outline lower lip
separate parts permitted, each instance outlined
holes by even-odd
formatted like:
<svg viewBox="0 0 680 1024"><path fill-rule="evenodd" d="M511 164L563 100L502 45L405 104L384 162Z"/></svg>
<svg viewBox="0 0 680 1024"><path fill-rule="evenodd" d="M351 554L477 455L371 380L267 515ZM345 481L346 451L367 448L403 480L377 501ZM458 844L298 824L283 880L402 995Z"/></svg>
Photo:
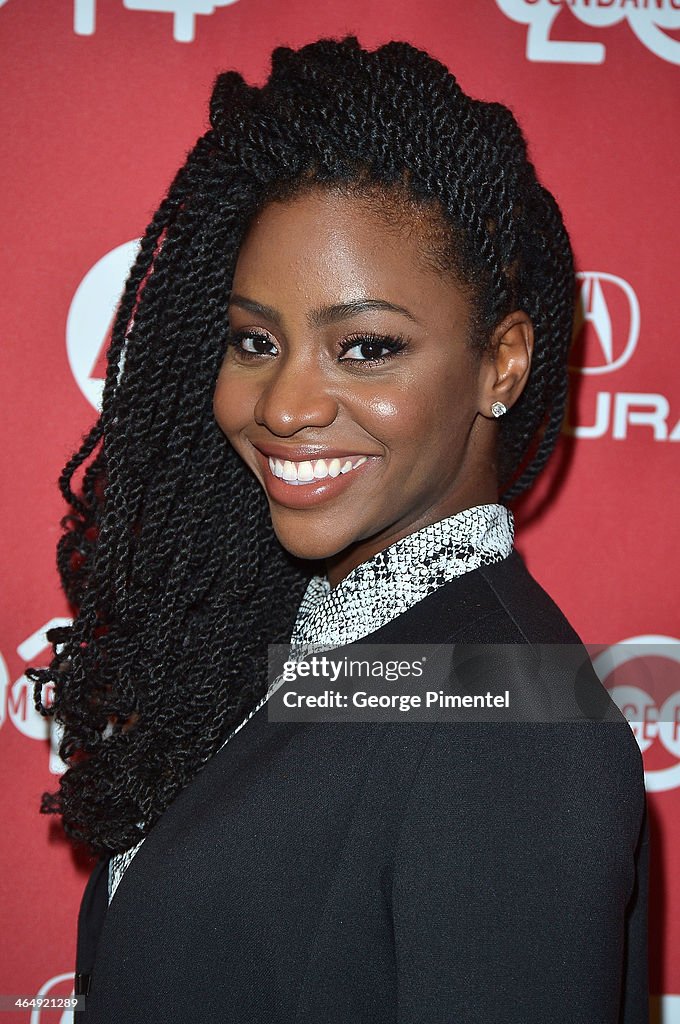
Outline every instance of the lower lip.
<svg viewBox="0 0 680 1024"><path fill-rule="evenodd" d="M263 470L265 485L268 495L279 504L292 509L302 509L315 506L338 496L349 487L376 461L377 457L369 456L366 461L356 468L335 477L328 477L300 484L290 484L277 477L271 472L268 457L255 448L258 459Z"/></svg>

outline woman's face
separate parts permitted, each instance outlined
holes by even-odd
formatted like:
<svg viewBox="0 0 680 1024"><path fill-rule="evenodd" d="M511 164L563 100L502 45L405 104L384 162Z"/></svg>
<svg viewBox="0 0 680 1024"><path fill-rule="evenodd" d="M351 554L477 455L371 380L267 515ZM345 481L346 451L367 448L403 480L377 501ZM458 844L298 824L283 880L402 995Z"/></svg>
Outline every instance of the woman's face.
<svg viewBox="0 0 680 1024"><path fill-rule="evenodd" d="M455 283L427 267L421 257L425 243L421 222L377 215L363 201L324 190L269 204L255 218L239 252L229 307L231 339L214 391L214 414L225 435L259 480L268 498L273 527L282 545L301 558L325 559L332 587L354 567L403 536L472 505L497 500L494 455L495 424L489 417L489 382L495 375L492 362L474 357L467 343L469 304Z"/></svg>

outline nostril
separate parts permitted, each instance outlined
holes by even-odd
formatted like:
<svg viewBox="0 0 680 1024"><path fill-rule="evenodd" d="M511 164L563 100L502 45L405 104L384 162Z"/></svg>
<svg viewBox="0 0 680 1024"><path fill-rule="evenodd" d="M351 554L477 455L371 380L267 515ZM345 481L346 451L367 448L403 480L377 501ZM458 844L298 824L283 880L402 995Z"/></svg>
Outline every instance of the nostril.
<svg viewBox="0 0 680 1024"><path fill-rule="evenodd" d="M254 407L253 418L259 425L280 436L293 433L306 426L319 428L330 426L336 419L338 412L338 403L336 398L322 387L315 388L309 378L298 376L294 383L287 383L281 378L262 391Z"/></svg>

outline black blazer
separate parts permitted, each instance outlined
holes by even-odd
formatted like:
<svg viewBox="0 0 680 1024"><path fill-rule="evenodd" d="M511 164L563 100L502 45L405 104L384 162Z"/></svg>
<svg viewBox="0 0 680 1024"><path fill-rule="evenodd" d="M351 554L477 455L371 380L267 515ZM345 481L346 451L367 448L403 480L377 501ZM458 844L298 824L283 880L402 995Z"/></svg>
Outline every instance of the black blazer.
<svg viewBox="0 0 680 1024"><path fill-rule="evenodd" d="M584 684L607 702L613 721L546 723L270 723L266 703L174 799L133 858L107 911L107 861L99 862L86 887L79 916L76 970L91 977L86 1012L75 1019L92 1024L202 1024L646 1024L648 1017L646 929L648 832L641 756L633 734L593 673ZM468 573L444 586L359 643L578 643L566 619L513 552L506 560ZM566 678L551 680L556 688L572 685Z"/></svg>

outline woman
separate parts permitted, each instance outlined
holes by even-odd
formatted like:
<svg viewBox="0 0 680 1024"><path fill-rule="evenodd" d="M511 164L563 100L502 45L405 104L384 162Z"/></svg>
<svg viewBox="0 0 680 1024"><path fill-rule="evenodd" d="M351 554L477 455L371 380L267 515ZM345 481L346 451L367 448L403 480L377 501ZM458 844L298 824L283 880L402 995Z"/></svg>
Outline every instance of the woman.
<svg viewBox="0 0 680 1024"><path fill-rule="evenodd" d="M217 77L210 108L211 127L190 153L144 236L114 326L101 417L63 473L62 490L74 508L59 550L61 572L78 613L71 628L52 631L56 655L51 670L31 670L37 686L52 678L68 770L42 809L62 814L67 833L100 856L84 895L79 921L77 985L87 996L87 1024L115 1021L381 1022L645 1022L647 825L641 763L634 738L589 667L579 691L601 702L597 721L283 723L268 719L267 645L289 642L351 652L355 643L472 644L484 653L484 679L531 688L523 657L493 662L494 644L534 652L542 645L579 645L578 637L513 549L513 519L506 502L528 489L554 449L563 416L573 304L573 256L557 204L536 179L519 127L506 107L469 99L442 64L406 43L393 42L368 53L353 36L273 51L270 80L254 89L232 70ZM551 691L568 698L572 678L551 664ZM75 471L100 446L77 497L69 485Z"/></svg>

